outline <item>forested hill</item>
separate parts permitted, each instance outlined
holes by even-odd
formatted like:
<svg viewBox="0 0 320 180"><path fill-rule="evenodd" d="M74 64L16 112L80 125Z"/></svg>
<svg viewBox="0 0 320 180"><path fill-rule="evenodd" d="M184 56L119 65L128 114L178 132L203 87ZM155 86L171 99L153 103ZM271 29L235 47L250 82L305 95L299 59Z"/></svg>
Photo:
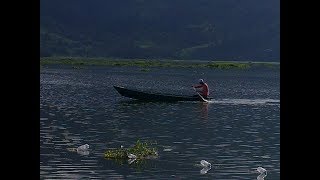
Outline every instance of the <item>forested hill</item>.
<svg viewBox="0 0 320 180"><path fill-rule="evenodd" d="M40 0L40 56L73 56L96 57L135 58L195 59L208 60L241 60L264 61L279 61L280 57L280 0L275 0Z"/></svg>

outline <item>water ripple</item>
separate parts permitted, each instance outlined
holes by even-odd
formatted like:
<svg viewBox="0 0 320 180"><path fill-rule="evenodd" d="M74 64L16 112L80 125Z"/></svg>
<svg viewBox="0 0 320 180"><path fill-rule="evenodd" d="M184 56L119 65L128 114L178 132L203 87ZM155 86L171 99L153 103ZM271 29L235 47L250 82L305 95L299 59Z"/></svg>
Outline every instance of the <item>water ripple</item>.
<svg viewBox="0 0 320 180"><path fill-rule="evenodd" d="M79 70L64 68L66 69L44 69L40 75L40 179L180 179L256 179L258 175L251 170L258 167L265 167L268 171L267 179L279 179L280 173L280 109L278 75L268 73L250 74L250 72L239 72L235 75L229 72L211 71L197 72L192 70L172 69L153 69L150 73L145 73L133 68L109 68L83 69ZM211 103L184 102L172 103L138 102L122 97L113 89L112 84L122 84L152 91L165 92L170 91L179 94L193 94L192 89L187 88L185 84L192 84L200 76L207 76L214 99ZM137 139L155 141L159 154L159 159L145 161L140 168L127 164L120 165L113 161L104 159L103 154L106 149L132 146ZM212 168L204 173L200 174L201 168L194 166L204 159L213 164ZM72 149L88 143L90 147L88 154L79 154Z"/></svg>

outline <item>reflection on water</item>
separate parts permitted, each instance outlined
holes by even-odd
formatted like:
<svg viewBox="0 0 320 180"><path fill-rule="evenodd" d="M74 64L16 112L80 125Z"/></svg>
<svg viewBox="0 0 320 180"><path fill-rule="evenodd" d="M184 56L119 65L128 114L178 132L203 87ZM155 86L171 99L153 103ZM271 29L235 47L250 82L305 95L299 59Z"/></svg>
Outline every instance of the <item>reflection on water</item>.
<svg viewBox="0 0 320 180"><path fill-rule="evenodd" d="M207 174L207 173L211 168L211 166L207 167L202 167L204 168L200 170L200 174Z"/></svg>
<svg viewBox="0 0 320 180"><path fill-rule="evenodd" d="M78 70L65 68L67 69L43 69L40 76L40 179L169 179L173 178L188 179L246 179L265 178L265 176L252 173L250 169L261 166L269 170L268 179L280 179L280 126L279 77L277 72L263 72L257 73L244 71L235 73L215 71L201 72L205 79L213 79L214 83L208 82L216 99L209 103L193 102L178 102L174 103L144 102L132 100L122 97L113 89L112 85L121 84L148 89L156 89L161 92L175 91L182 94L193 94L192 89L184 88L199 78L200 74L192 70L180 69L155 69L148 73L137 71L133 68L92 68ZM137 139L155 141L159 154L159 158L146 160L141 163L122 161L106 160L103 155L104 151L111 148L129 147L135 143ZM193 166L203 159L214 163L213 168ZM77 153L76 148L85 144L90 145L90 150Z"/></svg>
<svg viewBox="0 0 320 180"><path fill-rule="evenodd" d="M201 108L201 115L202 119L207 120L208 120L208 112L209 104L211 103L207 103L206 102L202 103L199 103L199 104Z"/></svg>
<svg viewBox="0 0 320 180"><path fill-rule="evenodd" d="M264 179L267 175L267 173L262 173L257 176L257 180L264 180Z"/></svg>

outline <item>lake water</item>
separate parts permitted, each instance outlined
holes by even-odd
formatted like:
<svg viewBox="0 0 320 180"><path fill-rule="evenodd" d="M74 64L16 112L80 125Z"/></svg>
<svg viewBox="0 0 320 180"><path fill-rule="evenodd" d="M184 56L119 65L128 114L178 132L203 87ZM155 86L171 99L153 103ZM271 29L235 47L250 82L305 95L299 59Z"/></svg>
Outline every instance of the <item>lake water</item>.
<svg viewBox="0 0 320 180"><path fill-rule="evenodd" d="M76 69L66 66L52 66L41 69L40 80L40 179L222 179L264 179L254 170L261 166L267 170L266 179L280 179L280 74L278 69L226 70L163 68L151 68L148 72L141 71L141 68L125 67L88 67L81 69ZM203 78L209 84L211 96L215 99L209 103L193 102L163 103L159 102L140 102L120 96L112 86L119 85L149 91L179 94L194 95L191 85L196 84L199 78ZM154 146L158 149L159 158L146 160L138 164L121 163L104 158L104 152L108 149L117 148L121 146L129 147L135 143L138 139L155 142ZM91 146L86 153L77 153L71 149L87 143ZM200 165L200 160L206 160L212 164L211 169L203 169Z"/></svg>

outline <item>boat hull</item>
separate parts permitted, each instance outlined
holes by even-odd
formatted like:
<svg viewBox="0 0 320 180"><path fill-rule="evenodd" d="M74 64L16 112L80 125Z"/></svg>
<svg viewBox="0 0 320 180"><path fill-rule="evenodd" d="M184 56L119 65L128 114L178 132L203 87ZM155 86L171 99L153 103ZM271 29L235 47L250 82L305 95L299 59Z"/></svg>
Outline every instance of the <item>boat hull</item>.
<svg viewBox="0 0 320 180"><path fill-rule="evenodd" d="M115 86L114 87L120 95L124 96L125 97L141 100L146 101L162 101L166 102L185 101L202 101L202 99L198 96L185 96L171 95L165 94L151 93L134 90L127 89L123 87Z"/></svg>

